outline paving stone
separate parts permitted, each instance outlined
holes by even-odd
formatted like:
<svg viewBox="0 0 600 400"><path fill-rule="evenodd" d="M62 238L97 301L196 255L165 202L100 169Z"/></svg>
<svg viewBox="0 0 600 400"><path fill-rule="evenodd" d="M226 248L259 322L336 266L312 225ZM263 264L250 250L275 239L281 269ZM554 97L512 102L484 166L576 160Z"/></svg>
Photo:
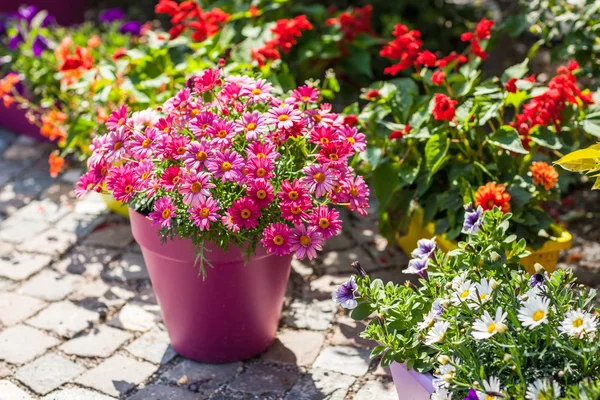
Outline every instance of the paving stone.
<svg viewBox="0 0 600 400"><path fill-rule="evenodd" d="M95 215L104 214L108 213L106 206L101 194L95 192L91 192L77 202L73 211L77 214L86 214Z"/></svg>
<svg viewBox="0 0 600 400"><path fill-rule="evenodd" d="M330 300L318 301L314 300L306 302L299 300L294 300L290 306L285 317L285 322L288 326L300 329L320 330L324 330L328 329L332 321L336 307L334 303Z"/></svg>
<svg viewBox="0 0 600 400"><path fill-rule="evenodd" d="M359 334L366 328L366 324L360 321L356 321L346 315L337 320L335 325L333 334L330 338L330 344L334 345L355 346L357 347L372 348L377 344L373 341L359 337Z"/></svg>
<svg viewBox="0 0 600 400"><path fill-rule="evenodd" d="M55 228L52 228L42 233L41 233L17 247L18 250L27 252L47 254L53 256L63 255L69 248L75 244L77 240L77 236L72 233L61 231Z"/></svg>
<svg viewBox="0 0 600 400"><path fill-rule="evenodd" d="M398 394L394 385L393 382L367 381L364 385L356 394L354 398L356 400L370 400L374 399L381 400L398 400Z"/></svg>
<svg viewBox="0 0 600 400"><path fill-rule="evenodd" d="M43 395L57 388L63 384L71 380L85 371L84 367L74 363L63 357L55 354L47 354L24 366L17 370L15 377L37 393Z"/></svg>
<svg viewBox="0 0 600 400"><path fill-rule="evenodd" d="M61 174L60 179L61 181L65 182L71 186L75 185L79 180L81 176L85 171L84 171L80 168L73 168L68 170Z"/></svg>
<svg viewBox="0 0 600 400"><path fill-rule="evenodd" d="M79 287L70 297L71 300L77 301L81 301L85 299L90 299L97 298L102 296L110 290L110 286L100 279L90 282L88 282Z"/></svg>
<svg viewBox="0 0 600 400"><path fill-rule="evenodd" d="M292 387L299 377L297 368L283 368L274 366L269 364L257 363L248 366L245 372L239 375L233 382L229 384L229 387L234 390L259 396L269 394L281 395Z"/></svg>
<svg viewBox="0 0 600 400"><path fill-rule="evenodd" d="M3 154L3 158L8 161L29 160L33 162L41 157L47 149L47 147L38 143L33 139L22 135L17 137L13 144L9 146Z"/></svg>
<svg viewBox="0 0 600 400"><path fill-rule="evenodd" d="M20 322L30 317L46 306L45 302L35 298L12 293L0 293L0 325L10 326Z"/></svg>
<svg viewBox="0 0 600 400"><path fill-rule="evenodd" d="M133 238L130 226L123 224L104 224L95 229L85 240L83 244L102 247L119 248L124 248L132 242Z"/></svg>
<svg viewBox="0 0 600 400"><path fill-rule="evenodd" d="M12 364L22 364L27 362L44 353L49 348L56 346L60 342L56 339L49 336L43 332L27 326L21 325L17 325L6 329L0 332L0 358Z"/></svg>
<svg viewBox="0 0 600 400"><path fill-rule="evenodd" d="M62 300L72 292L79 286L84 283L84 279L82 277L71 275L67 275L63 276L51 270L43 270L37 275L24 283L18 291L20 293L40 298L45 300L52 301Z"/></svg>
<svg viewBox="0 0 600 400"><path fill-rule="evenodd" d="M105 219L105 215L83 214L79 214L71 213L60 220L56 225L56 229L66 232L72 233L76 235L78 239L85 237L89 234L96 228L103 223Z"/></svg>
<svg viewBox="0 0 600 400"><path fill-rule="evenodd" d="M307 331L306 330L300 331L288 330L277 335L277 337L275 341L263 355L262 359L268 361L272 361L306 367L311 365L316 358L324 342L324 334L321 332Z"/></svg>
<svg viewBox="0 0 600 400"><path fill-rule="evenodd" d="M324 243L323 248L324 252L344 250L354 246L354 243L350 237L341 230L337 235L331 237Z"/></svg>
<svg viewBox="0 0 600 400"><path fill-rule="evenodd" d="M368 371L369 365L369 358L370 352L365 349L359 349L347 346L330 346L322 350L317 359L313 365L316 368L321 368L332 371L338 372L349 375L358 376L362 376Z"/></svg>
<svg viewBox="0 0 600 400"><path fill-rule="evenodd" d="M103 325L93 329L88 332L61 345L59 349L67 354L83 357L95 357L106 358L110 356L125 342L133 337L130 333Z"/></svg>
<svg viewBox="0 0 600 400"><path fill-rule="evenodd" d="M308 287L303 287L304 292L302 296L306 298L325 299L331 299L337 285L339 285L345 282L349 279L350 275L324 275L314 280L310 281Z"/></svg>
<svg viewBox="0 0 600 400"><path fill-rule="evenodd" d="M13 383L7 380L0 380L0 400L30 400L31 398L26 392Z"/></svg>
<svg viewBox="0 0 600 400"><path fill-rule="evenodd" d="M179 387L174 387L158 384L153 384L142 389L133 395L127 398L129 400L147 400L151 399L162 400L199 400L198 393L194 393Z"/></svg>
<svg viewBox="0 0 600 400"><path fill-rule="evenodd" d="M11 183L4 186L0 193L0 211L10 215L14 214L19 209L24 205L29 203L41 193L45 189L53 183L53 178L50 177L47 170L47 163L45 163L45 170L31 169Z"/></svg>
<svg viewBox="0 0 600 400"><path fill-rule="evenodd" d="M178 384L183 377L187 377L186 381L195 385L200 393L216 389L223 384L232 380L242 367L242 363L238 362L223 364L211 364L195 362L188 359L184 359L166 372L161 375L162 379L171 384Z"/></svg>
<svg viewBox="0 0 600 400"><path fill-rule="evenodd" d="M146 360L156 364L165 364L172 360L177 354L174 349L170 346L170 340L167 332L160 326L155 326L153 329L146 333L126 347L126 350L135 356Z"/></svg>
<svg viewBox="0 0 600 400"><path fill-rule="evenodd" d="M56 180L52 184L42 192L40 196L40 200L50 200L54 202L69 206L72 212L74 210L75 205L78 200L75 194L74 190L76 186L75 184L64 183ZM60 177L64 176L64 174Z"/></svg>
<svg viewBox="0 0 600 400"><path fill-rule="evenodd" d="M13 251L14 251L14 245L6 242L0 242L0 256L4 256L7 255ZM0 225L0 230L2 226L3 225Z"/></svg>
<svg viewBox="0 0 600 400"><path fill-rule="evenodd" d="M313 275L314 271L312 267L308 264L306 260L298 260L294 257L292 260L292 268L295 272L304 277L308 277L312 275Z"/></svg>
<svg viewBox="0 0 600 400"><path fill-rule="evenodd" d="M76 334L86 329L100 318L97 312L90 311L76 305L69 301L62 301L50 305L36 316L26 321L30 325L39 328L53 331L59 335L70 338Z"/></svg>
<svg viewBox="0 0 600 400"><path fill-rule="evenodd" d="M112 396L119 396L124 394L139 384L147 379L158 369L150 363L137 361L121 355L114 355L94 368L86 372L75 381L81 385L95 389Z"/></svg>
<svg viewBox="0 0 600 400"><path fill-rule="evenodd" d="M48 395L43 397L42 400L114 400L114 398L90 390L74 387L72 388L66 388L52 393Z"/></svg>
<svg viewBox="0 0 600 400"><path fill-rule="evenodd" d="M257 400L257 397L247 393L238 392L232 390L227 387L222 387L217 390L214 394L210 395L207 400ZM278 397L266 396L262 396L258 399L263 400L273 400L278 399Z"/></svg>
<svg viewBox="0 0 600 400"><path fill-rule="evenodd" d="M3 172L0 176L0 186L3 186L11 181L20 174L24 171L28 164L24 162L16 162L12 161L0 160L0 170ZM0 144L1 147L1 141Z"/></svg>
<svg viewBox="0 0 600 400"><path fill-rule="evenodd" d="M109 249L87 246L77 246L57 263L55 265L56 270L62 273L67 273L86 276L85 277L95 278L99 277L104 267L108 265L117 255L118 251L113 249Z"/></svg>
<svg viewBox="0 0 600 400"><path fill-rule="evenodd" d="M395 243L389 243L388 240L379 234L374 235L374 245L368 245L368 251L372 256L378 268L386 268L393 267L402 270L408 265L409 258L397 247ZM365 268L368 271L372 271L371 265L366 265Z"/></svg>
<svg viewBox="0 0 600 400"><path fill-rule="evenodd" d="M133 331L146 332L156 325L158 318L153 314L145 310L138 304L129 303L124 306L108 323L110 325L119 328Z"/></svg>
<svg viewBox="0 0 600 400"><path fill-rule="evenodd" d="M143 257L141 254L130 252L132 253L125 253L121 259L110 263L109 269L105 271L104 275L105 279L123 282L149 279L148 271L147 271Z"/></svg>
<svg viewBox="0 0 600 400"><path fill-rule="evenodd" d="M3 378L7 377L12 375L12 372L8 366L5 362L0 362L0 379Z"/></svg>
<svg viewBox="0 0 600 400"><path fill-rule="evenodd" d="M17 244L21 244L28 240L33 236L43 231L49 227L49 225L42 221L26 221L19 218L15 218L11 217L0 224L0 241Z"/></svg>
<svg viewBox="0 0 600 400"><path fill-rule="evenodd" d="M33 274L39 271L50 263L52 259L49 255L28 254L19 252L14 252L7 255L0 257L0 277L5 277L14 280L22 280L27 278Z"/></svg>
<svg viewBox="0 0 600 400"><path fill-rule="evenodd" d="M72 206L67 205L55 202L49 199L37 200L33 201L24 207L18 210L13 216L26 221L39 221L52 224L56 222L63 217L72 211Z"/></svg>
<svg viewBox="0 0 600 400"><path fill-rule="evenodd" d="M361 247L355 247L350 249L342 251L332 251L324 254L322 258L323 269L326 274L351 274L354 270L350 265L355 261L359 261L363 266L372 265L371 257Z"/></svg>
<svg viewBox="0 0 600 400"><path fill-rule="evenodd" d="M321 369L315 368L303 376L289 392L286 396L284 400L320 400L324 399L333 400L344 400L349 389L357 379L355 377ZM374 398L370 400L378 400L380 399Z"/></svg>

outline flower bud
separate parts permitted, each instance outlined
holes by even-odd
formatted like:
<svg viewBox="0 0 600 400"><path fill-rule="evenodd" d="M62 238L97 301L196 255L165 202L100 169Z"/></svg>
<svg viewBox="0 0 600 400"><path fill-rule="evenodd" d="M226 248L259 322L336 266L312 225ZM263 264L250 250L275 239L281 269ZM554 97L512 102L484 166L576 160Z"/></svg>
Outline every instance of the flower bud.
<svg viewBox="0 0 600 400"><path fill-rule="evenodd" d="M503 323L498 323L500 324L496 324L496 328L498 332L499 333L501 334L505 333L508 329L507 325L506 325Z"/></svg>
<svg viewBox="0 0 600 400"><path fill-rule="evenodd" d="M451 373L447 373L449 374L444 374L442 378L445 382L450 383L452 382L454 375Z"/></svg>
<svg viewBox="0 0 600 400"><path fill-rule="evenodd" d="M515 330L518 332L521 332L522 329L519 327Z"/></svg>
<svg viewBox="0 0 600 400"><path fill-rule="evenodd" d="M491 279L490 284L490 288L491 286L492 290L496 290L499 286L499 284L495 279Z"/></svg>
<svg viewBox="0 0 600 400"><path fill-rule="evenodd" d="M444 309L448 308L448 307L450 303L448 299L445 299L441 300L440 304Z"/></svg>
<svg viewBox="0 0 600 400"><path fill-rule="evenodd" d="M561 370L558 372L558 376L561 378L564 377L565 373L563 370Z"/></svg>
<svg viewBox="0 0 600 400"><path fill-rule="evenodd" d="M450 289L452 287L452 283L451 282L447 282L445 285L445 286L446 289Z"/></svg>
<svg viewBox="0 0 600 400"><path fill-rule="evenodd" d="M523 295L520 297L522 301L527 301L529 297L529 296L525 294L526 295Z"/></svg>
<svg viewBox="0 0 600 400"><path fill-rule="evenodd" d="M477 387L479 386L479 382L477 381L473 381L472 384L472 386Z"/></svg>
<svg viewBox="0 0 600 400"><path fill-rule="evenodd" d="M513 364L511 367L511 370L514 371L516 370L516 365Z"/></svg>
<svg viewBox="0 0 600 400"><path fill-rule="evenodd" d="M352 267L356 272L358 277L364 279L367 275L366 271L363 269L358 261L354 261L351 265Z"/></svg>
<svg viewBox="0 0 600 400"><path fill-rule="evenodd" d="M437 357L437 361L442 365L445 365L449 363L450 362L450 358L447 356L442 354Z"/></svg>
<svg viewBox="0 0 600 400"><path fill-rule="evenodd" d="M504 362L507 363L511 361L512 359L512 355L511 355L507 353L506 353L503 358Z"/></svg>

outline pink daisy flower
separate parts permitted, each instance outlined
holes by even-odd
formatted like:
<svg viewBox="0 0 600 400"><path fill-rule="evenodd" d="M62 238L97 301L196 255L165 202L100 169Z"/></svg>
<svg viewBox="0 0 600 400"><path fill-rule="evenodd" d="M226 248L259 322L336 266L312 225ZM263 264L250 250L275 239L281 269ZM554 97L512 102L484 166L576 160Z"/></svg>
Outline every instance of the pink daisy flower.
<svg viewBox="0 0 600 400"><path fill-rule="evenodd" d="M264 79L259 79L244 88L241 93L242 96L248 96L250 101L257 103L260 102L269 102L272 97L270 93L273 88L271 83L268 82Z"/></svg>
<svg viewBox="0 0 600 400"><path fill-rule="evenodd" d="M138 132L142 132L147 128L152 127L158 121L159 117L158 112L150 108L132 113L130 120L134 131Z"/></svg>
<svg viewBox="0 0 600 400"><path fill-rule="evenodd" d="M227 180L237 182L243 177L241 170L244 165L244 159L234 151L228 149L223 152L217 150L210 156L206 162L206 166L209 171L214 174L216 178L220 178L224 184Z"/></svg>
<svg viewBox="0 0 600 400"><path fill-rule="evenodd" d="M340 126L343 122L343 118L339 118L338 115L331 112L332 107L331 104L324 103L317 109L310 109L305 111L307 118L308 125L311 127L324 126L334 126L332 127Z"/></svg>
<svg viewBox="0 0 600 400"><path fill-rule="evenodd" d="M161 187L160 181L155 178L151 178L148 182L146 186L145 192L148 199L152 198L158 191Z"/></svg>
<svg viewBox="0 0 600 400"><path fill-rule="evenodd" d="M251 142L246 150L250 158L254 157L259 158L267 158L275 160L275 159L279 158L280 154L276 150L276 148L274 144L268 141L262 143L259 141Z"/></svg>
<svg viewBox="0 0 600 400"><path fill-rule="evenodd" d="M259 205L254 202L250 197L244 197L235 201L229 209L228 211L231 216L233 224L248 229L255 228L258 224L258 220L262 214Z"/></svg>
<svg viewBox="0 0 600 400"><path fill-rule="evenodd" d="M144 160L139 163L135 169L136 178L137 178L140 184L139 190L142 190L144 188L148 181L153 179L155 174L154 173L154 164L149 160Z"/></svg>
<svg viewBox="0 0 600 400"><path fill-rule="evenodd" d="M188 137L183 135L175 134L170 136L166 136L164 155L165 157L170 159L177 160L183 158L187 151L187 147L190 141Z"/></svg>
<svg viewBox="0 0 600 400"><path fill-rule="evenodd" d="M167 118L159 118L155 125L153 126L156 128L161 132L166 134L170 134L172 132L173 128L174 120L174 116L172 115L168 115Z"/></svg>
<svg viewBox="0 0 600 400"><path fill-rule="evenodd" d="M359 214L363 216L367 215L366 208L369 208L368 197L370 193L369 189L364 181L363 176L356 176L354 179L350 177L342 182L342 188L345 192L349 194L348 199L349 197L350 208L353 212L356 210Z"/></svg>
<svg viewBox="0 0 600 400"><path fill-rule="evenodd" d="M319 153L317 161L322 164L331 163L331 164L346 163L347 159L352 153L352 148L349 142L337 143L333 142L323 146Z"/></svg>
<svg viewBox="0 0 600 400"><path fill-rule="evenodd" d="M258 111L254 111L251 113L244 113L242 116L241 128L242 127L246 135L246 141L250 142L256 140L258 137L258 135L263 133L266 127L266 123L262 115Z"/></svg>
<svg viewBox="0 0 600 400"><path fill-rule="evenodd" d="M310 136L308 141L322 146L328 145L328 144L333 142L340 136L336 133L334 128L327 126L318 126L311 131Z"/></svg>
<svg viewBox="0 0 600 400"><path fill-rule="evenodd" d="M268 253L275 253L275 255L280 256L290 254L292 245L290 241L291 235L290 227L278 222L272 224L265 228L261 242Z"/></svg>
<svg viewBox="0 0 600 400"><path fill-rule="evenodd" d="M199 139L204 136L208 136L207 131L208 127L212 125L216 119L216 115L209 111L202 111L197 115L195 119L191 120L189 124L190 130L195 136Z"/></svg>
<svg viewBox="0 0 600 400"><path fill-rule="evenodd" d="M314 206L309 198L305 198L301 201L297 201L280 205L281 213L282 217L286 220L293 222L295 224L301 224L303 221L308 220L308 214L306 211L312 208Z"/></svg>
<svg viewBox="0 0 600 400"><path fill-rule="evenodd" d="M239 98L243 89L242 86L235 83L228 83L223 86L218 95L219 102L225 104L231 104L237 101Z"/></svg>
<svg viewBox="0 0 600 400"><path fill-rule="evenodd" d="M251 180L248 182L248 186L247 190L248 196L252 198L261 208L266 207L273 201L274 197L274 189L272 185L266 180L260 179L255 180Z"/></svg>
<svg viewBox="0 0 600 400"><path fill-rule="evenodd" d="M133 138L130 142L130 151L133 156L136 160L146 159L152 155L153 146L159 136L159 133L157 129L153 127L148 127L143 132L136 132L133 134Z"/></svg>
<svg viewBox="0 0 600 400"><path fill-rule="evenodd" d="M209 153L211 152L211 148L209 144L203 137L200 141L195 141L190 143L187 147L187 152L182 159L187 170L200 171L203 169Z"/></svg>
<svg viewBox="0 0 600 400"><path fill-rule="evenodd" d="M185 175L182 185L178 189L179 193L184 195L183 202L191 206L196 206L205 197L210 196L210 189L216 186L210 182L212 175L206 172L195 173L194 171Z"/></svg>
<svg viewBox="0 0 600 400"><path fill-rule="evenodd" d="M254 179L271 179L274 175L272 172L274 167L273 160L266 158L252 158L248 160L246 165L247 177Z"/></svg>
<svg viewBox="0 0 600 400"><path fill-rule="evenodd" d="M207 197L201 199L194 207L189 210L190 215L189 220L193 222L196 226L200 228L200 231L209 230L210 228L210 223L218 220L220 215L216 212L220 209L217 204L215 200L211 197Z"/></svg>
<svg viewBox="0 0 600 400"><path fill-rule="evenodd" d="M357 152L363 152L366 148L366 136L362 133L358 132L357 128L346 126L348 125L342 125L337 132L342 143L345 142L349 143L353 150Z"/></svg>
<svg viewBox="0 0 600 400"><path fill-rule="evenodd" d="M174 189L181 181L181 172L180 167L176 165L172 165L165 169L161 177L161 182L160 180L161 185L164 189L169 191Z"/></svg>
<svg viewBox="0 0 600 400"><path fill-rule="evenodd" d="M108 148L107 144L109 135L105 135L103 136L97 136L93 138L89 148L92 153L88 159L87 163L88 167L92 166L96 164L105 162L106 154Z"/></svg>
<svg viewBox="0 0 600 400"><path fill-rule="evenodd" d="M323 243L323 238L321 234L315 230L317 229L311 226L307 228L302 224L295 226L291 231L290 243L292 244L291 251L295 251L296 257L301 260L308 256L310 260L317 257L317 251L322 250L321 244Z"/></svg>
<svg viewBox="0 0 600 400"><path fill-rule="evenodd" d="M335 183L335 177L328 165L311 164L303 169L303 171L307 176L301 179L311 193L314 193L316 198L319 198L333 190Z"/></svg>
<svg viewBox="0 0 600 400"><path fill-rule="evenodd" d="M301 111L294 109L292 105L287 104L283 104L278 107L272 108L267 112L266 117L266 122L269 124L273 124L279 129L285 129L283 130L291 129L295 123L300 123L302 119Z"/></svg>
<svg viewBox="0 0 600 400"><path fill-rule="evenodd" d="M117 201L128 202L134 194L138 183L130 164L126 164L111 169L107 179L107 188L113 192L113 196Z"/></svg>
<svg viewBox="0 0 600 400"><path fill-rule="evenodd" d="M127 106L123 105L119 110L113 110L110 115L106 123L106 127L107 127L109 131L115 130L119 128L123 127L127 125Z"/></svg>
<svg viewBox="0 0 600 400"><path fill-rule="evenodd" d="M127 155L127 149L126 145L129 137L128 131L127 131L122 127L113 131L108 134L108 139L105 144L106 152L106 158L109 162L113 163L118 161L122 158Z"/></svg>
<svg viewBox="0 0 600 400"><path fill-rule="evenodd" d="M322 234L324 240L325 240L339 233L342 228L342 222L339 218L339 213L335 209L324 206L318 206L310 216L310 224L316 228L316 231Z"/></svg>
<svg viewBox="0 0 600 400"><path fill-rule="evenodd" d="M100 187L97 182L96 177L94 171L89 171L82 175L79 180L77 184L77 188L75 189L75 193L78 198L82 197L90 191Z"/></svg>
<svg viewBox="0 0 600 400"><path fill-rule="evenodd" d="M163 228L168 228L171 224L171 219L176 216L176 211L174 206L170 197L162 197L154 202L154 211L149 214L148 217L152 222L153 226L159 225Z"/></svg>
<svg viewBox="0 0 600 400"><path fill-rule="evenodd" d="M191 90L188 88L184 88L170 98L164 103L162 111L166 114L179 114L187 108L191 99Z"/></svg>
<svg viewBox="0 0 600 400"><path fill-rule="evenodd" d="M296 178L291 184L289 180L284 180L281 184L279 192L277 194L282 203L282 206L286 206L292 205L295 207L301 204L306 203L307 199L310 203L310 198L303 184Z"/></svg>
<svg viewBox="0 0 600 400"><path fill-rule="evenodd" d="M207 134L211 136L216 146L221 148L230 146L232 138L235 136L237 125L234 121L229 121L222 119L216 119L206 130Z"/></svg>
<svg viewBox="0 0 600 400"><path fill-rule="evenodd" d="M239 231L240 227L234 223L233 218L229 212L226 212L226 213L221 219L222 224L230 231L235 233Z"/></svg>
<svg viewBox="0 0 600 400"><path fill-rule="evenodd" d="M319 96L319 91L315 88L305 85L298 87L298 88L292 92L291 99L293 99L297 102L302 103L313 103L317 101Z"/></svg>
<svg viewBox="0 0 600 400"><path fill-rule="evenodd" d="M202 75L191 78L195 90L202 93L208 91L212 90L220 79L221 70L209 68L204 71Z"/></svg>

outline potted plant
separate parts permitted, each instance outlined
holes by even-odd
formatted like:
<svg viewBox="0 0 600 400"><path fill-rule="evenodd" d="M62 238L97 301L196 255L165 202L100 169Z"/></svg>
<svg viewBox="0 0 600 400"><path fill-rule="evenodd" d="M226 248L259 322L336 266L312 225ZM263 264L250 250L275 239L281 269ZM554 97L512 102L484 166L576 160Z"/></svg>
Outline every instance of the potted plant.
<svg viewBox="0 0 600 400"><path fill-rule="evenodd" d="M600 338L597 334L599 323L595 306L596 291L577 284L571 270L558 270L551 274L538 267L533 275L527 274L518 263L527 253L525 240L509 234L511 214L496 208L489 211L469 211L463 225L468 239L447 255L436 248L435 240L422 240L412 254L413 258L404 272L419 275L418 284L395 285L371 278L357 265L357 275L337 289L333 299L352 310L353 319L363 319L376 314L360 336L380 342L371 355L382 356L383 365L393 365L392 370L399 394L403 393L406 377L397 363L406 363L406 368L430 374L430 386L422 390L422 396L413 399L428 399L430 390L431 399L554 399L578 389L579 385L590 386L600 372Z"/></svg>
<svg viewBox="0 0 600 400"><path fill-rule="evenodd" d="M419 32L398 24L393 34L397 37L382 49L381 55L394 60L395 64L384 71L394 76L405 70L413 70L412 76L374 83L361 96L367 102L360 111L356 103L346 108L345 113L355 116L369 143L369 151L364 154L365 169L372 172L373 189L380 205L379 230L409 253L420 238L438 236L438 245L447 251L455 248L460 237L465 212L460 205L471 202L487 211L495 206L514 215L511 233L526 239L532 250L531 256L521 261L531 269L537 261L551 270L555 267L559 250L570 247L571 238L544 209L544 203L558 198L569 182L564 175L560 176L550 163L558 152L582 147L598 134L597 125L592 124L590 106L594 101L589 91L582 91L575 85L579 67L575 61L560 67L546 86L528 74L528 60L509 68L499 77L484 78L480 66L487 57L485 49L492 36L493 21L483 18L472 31L462 34L467 46L462 54L454 52L444 57L423 48Z"/></svg>
<svg viewBox="0 0 600 400"><path fill-rule="evenodd" d="M361 176L356 176L349 163L352 156L365 149L364 136L355 129L344 124L343 118L331 112L331 105L318 103L319 91L303 85L287 96L276 96L271 83L248 76L226 75L221 69L208 69L189 80L187 86L155 111L159 121L146 126L139 114L129 114L126 107L113 111L107 122L108 134L94 138L87 173L80 178L77 193L82 194L91 190L102 191L103 185L130 208L132 231L141 248L174 349L186 357L207 362L226 362L251 357L263 351L274 339L292 257L313 259L322 248L323 242L341 230L340 214L332 205L343 206L362 215L367 214L369 190Z"/></svg>

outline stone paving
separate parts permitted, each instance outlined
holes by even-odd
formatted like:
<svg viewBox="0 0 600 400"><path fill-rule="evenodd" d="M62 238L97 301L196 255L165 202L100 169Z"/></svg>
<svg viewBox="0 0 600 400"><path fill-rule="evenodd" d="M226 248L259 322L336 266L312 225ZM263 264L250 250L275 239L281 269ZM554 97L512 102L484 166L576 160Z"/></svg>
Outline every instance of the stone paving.
<svg viewBox="0 0 600 400"><path fill-rule="evenodd" d="M376 234L376 219L372 216L362 221L346 218L346 230L328 243L321 257L315 262L294 261L276 342L264 353L250 360L222 365L201 364L184 358L171 349L139 248L133 240L127 219L108 213L100 196L93 193L78 202L72 190L80 171L68 171L55 180L48 176L46 162L50 147L0 131L0 317L0 400L42 399L47 400L105 400L117 398L136 400L248 399L335 400L398 399L388 372L377 365L377 360L369 360L369 349L373 344L357 336L363 325L352 320L330 300L334 286L346 280L352 271L349 263L358 259L367 270L384 279L405 280L400 271L408 259Z"/></svg>

